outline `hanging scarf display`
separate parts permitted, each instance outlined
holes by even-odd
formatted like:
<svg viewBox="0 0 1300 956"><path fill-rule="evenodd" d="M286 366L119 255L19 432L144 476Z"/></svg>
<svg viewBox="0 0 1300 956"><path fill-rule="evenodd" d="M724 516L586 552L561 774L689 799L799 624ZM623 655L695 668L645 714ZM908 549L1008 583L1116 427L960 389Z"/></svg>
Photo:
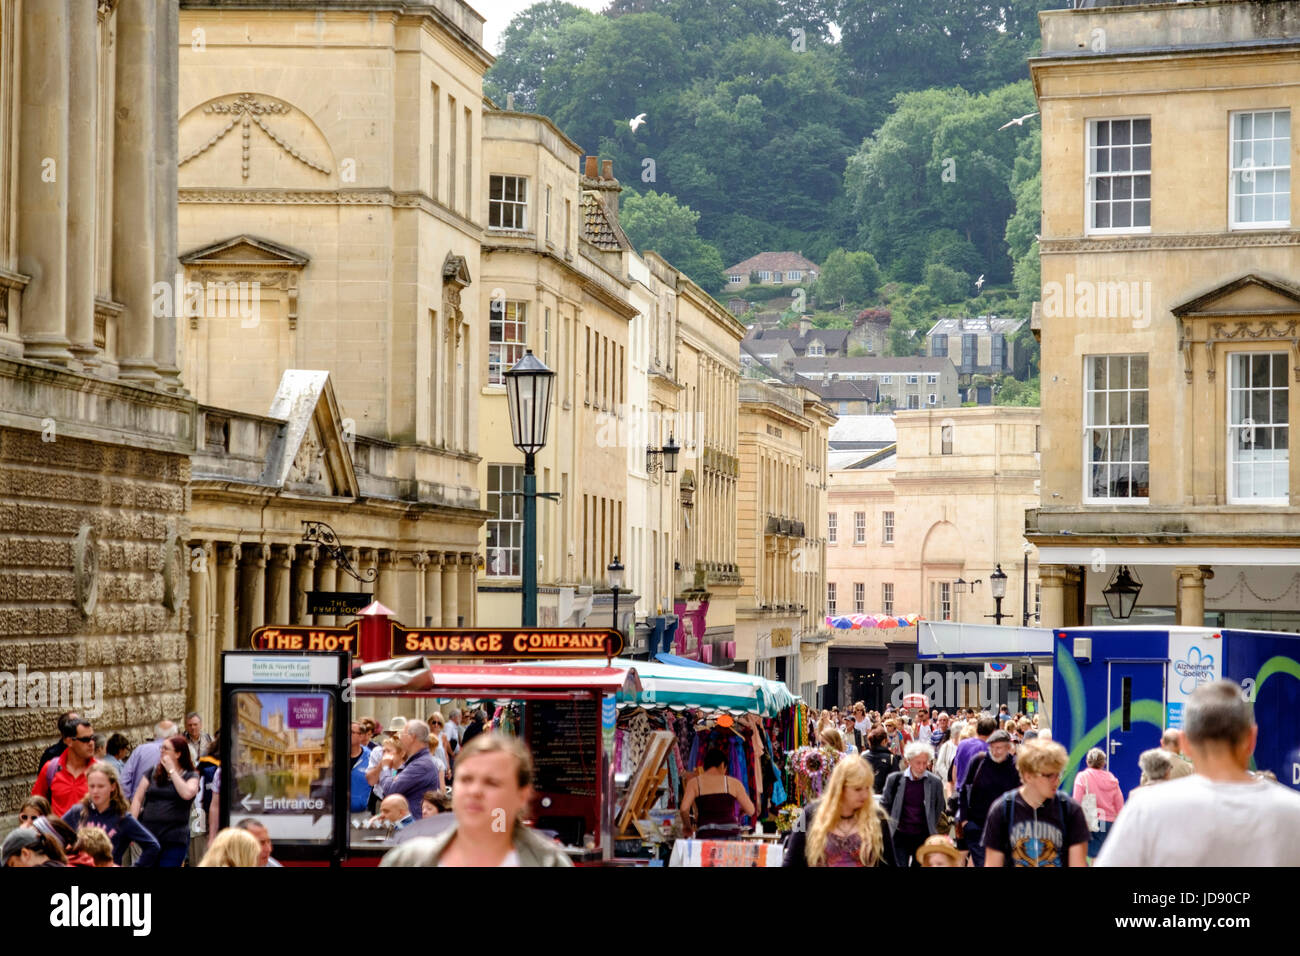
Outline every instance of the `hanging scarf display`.
<svg viewBox="0 0 1300 956"><path fill-rule="evenodd" d="M836 764L844 754L828 748L801 747L789 754L788 764L794 775L794 802L801 807L820 796Z"/></svg>

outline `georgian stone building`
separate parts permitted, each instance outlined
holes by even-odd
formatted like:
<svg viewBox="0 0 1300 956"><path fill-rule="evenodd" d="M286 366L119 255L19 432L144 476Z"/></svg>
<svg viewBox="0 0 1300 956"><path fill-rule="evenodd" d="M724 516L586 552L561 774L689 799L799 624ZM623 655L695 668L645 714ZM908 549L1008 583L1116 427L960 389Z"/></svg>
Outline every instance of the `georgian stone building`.
<svg viewBox="0 0 1300 956"><path fill-rule="evenodd" d="M608 160L602 168L544 117L490 109L484 113L483 154L485 191L478 199L488 225L483 241L483 280L478 303L489 319L480 328L482 387L477 391L483 459L478 476L490 517L485 530L485 567L478 581L484 619L502 626L518 625L521 613L523 500L510 492L523 490L523 455L513 446L504 374L531 349L554 373L547 445L536 455L537 491L558 493L558 500L538 499L538 625L547 626L582 624L596 603L609 602L606 568L617 555L628 565L627 461L629 324L639 313L631 300L627 263L631 246L618 224L618 184ZM635 612L635 596L624 595L620 608L625 633ZM611 605L599 617L601 625L612 625Z"/></svg>
<svg viewBox="0 0 1300 956"><path fill-rule="evenodd" d="M196 408L180 382L175 319L154 311L154 285L175 273L176 216L174 179L176 72L175 49L156 49L152 38L176 33L176 4L152 0L16 2L0 0L0 667L12 688L23 671L48 691L42 703L7 701L0 711L0 815L12 812L31 788L40 752L54 739L56 714L70 707L93 719L95 726L141 736L162 715L181 717L184 705L187 495ZM92 677L75 697L59 698L55 675Z"/></svg>
<svg viewBox="0 0 1300 956"><path fill-rule="evenodd" d="M1043 622L1050 626L1110 623L1102 592L1121 565L1133 569L1143 584L1130 623L1300 630L1300 460L1289 454L1289 422L1299 414L1300 240L1292 175L1296 146L1293 124L1300 102L1300 2L1219 2L1048 11L1041 14L1042 56L1029 61L1043 126L1041 343L1043 427L1042 504L1026 516L1026 531L1042 558Z"/></svg>
<svg viewBox="0 0 1300 956"><path fill-rule="evenodd" d="M179 181L183 306L182 345L189 382L201 404L193 483L189 702L210 713L221 650L247 645L249 630L263 623L336 623L332 617L306 614L306 591L357 591L373 594L404 623L456 626L477 621L475 580L484 514L480 509L479 396L486 372L486 316L479 253L487 213L481 164L482 76L492 60L482 46L482 18L461 0L297 4L184 0L180 26L181 46ZM341 553L304 539L305 521L324 521L337 533Z"/></svg>
<svg viewBox="0 0 1300 956"><path fill-rule="evenodd" d="M782 681L812 705L818 704L818 689L826 683L828 631L825 624L826 575L825 528L827 485L828 430L836 418L812 389L746 380L739 387L738 562L742 581L737 610L735 667Z"/></svg>

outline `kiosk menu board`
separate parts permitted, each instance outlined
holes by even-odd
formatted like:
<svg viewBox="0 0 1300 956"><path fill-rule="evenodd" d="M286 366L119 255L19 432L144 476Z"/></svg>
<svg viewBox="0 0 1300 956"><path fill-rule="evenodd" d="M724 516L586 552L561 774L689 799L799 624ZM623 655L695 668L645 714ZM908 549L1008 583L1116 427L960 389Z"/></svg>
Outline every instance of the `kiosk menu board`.
<svg viewBox="0 0 1300 956"><path fill-rule="evenodd" d="M278 857L289 859L334 859L346 841L348 822L348 729L350 725L350 702L344 695L348 673L347 652L289 654L236 651L223 654L222 734L220 811L223 827L251 817L266 826Z"/></svg>

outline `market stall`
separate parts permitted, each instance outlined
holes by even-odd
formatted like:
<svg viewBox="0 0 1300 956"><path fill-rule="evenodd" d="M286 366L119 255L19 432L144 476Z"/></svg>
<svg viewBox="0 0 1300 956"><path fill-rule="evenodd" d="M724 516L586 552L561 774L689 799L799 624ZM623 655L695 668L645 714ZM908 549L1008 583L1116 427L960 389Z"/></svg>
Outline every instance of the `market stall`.
<svg viewBox="0 0 1300 956"><path fill-rule="evenodd" d="M602 715L602 702L609 697L634 698L643 691L637 670L625 662L591 661L558 661L551 667L509 663L443 664L417 657L366 664L351 684L355 698L405 698L442 702L454 699L477 699L504 702L513 708L515 726L500 728L520 734L533 752L535 794L529 818L537 829L553 832L576 862L609 861L613 855L614 789L609 757L614 715ZM389 841L355 829L348 853L353 863L374 863L393 845Z"/></svg>
<svg viewBox="0 0 1300 956"><path fill-rule="evenodd" d="M726 755L726 775L742 781L759 819L774 822L777 810L787 802L785 750L793 743L798 746L806 737L806 707L782 683L754 675L699 666L614 659L613 666L636 667L642 689L636 694L618 694L614 754L616 776L627 783L628 796L620 802L619 853L667 856L667 846L680 841L683 834L678 812L686 781L701 771L706 752L715 747ZM539 661L525 666L552 670L558 663ZM688 858L722 858L695 851ZM662 753L657 750L660 739L668 742ZM647 780L658 784L649 791ZM753 820L744 821L752 831Z"/></svg>

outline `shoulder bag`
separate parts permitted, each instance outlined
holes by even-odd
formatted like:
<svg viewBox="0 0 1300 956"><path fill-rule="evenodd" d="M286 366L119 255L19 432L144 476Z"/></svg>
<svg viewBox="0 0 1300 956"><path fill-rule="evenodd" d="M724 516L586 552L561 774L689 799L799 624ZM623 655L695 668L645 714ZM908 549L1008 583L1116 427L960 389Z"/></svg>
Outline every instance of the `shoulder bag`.
<svg viewBox="0 0 1300 956"><path fill-rule="evenodd" d="M1091 772L1085 771L1084 781L1085 785L1085 793L1081 802L1082 808L1090 831L1097 832L1101 829L1097 798L1090 790Z"/></svg>

